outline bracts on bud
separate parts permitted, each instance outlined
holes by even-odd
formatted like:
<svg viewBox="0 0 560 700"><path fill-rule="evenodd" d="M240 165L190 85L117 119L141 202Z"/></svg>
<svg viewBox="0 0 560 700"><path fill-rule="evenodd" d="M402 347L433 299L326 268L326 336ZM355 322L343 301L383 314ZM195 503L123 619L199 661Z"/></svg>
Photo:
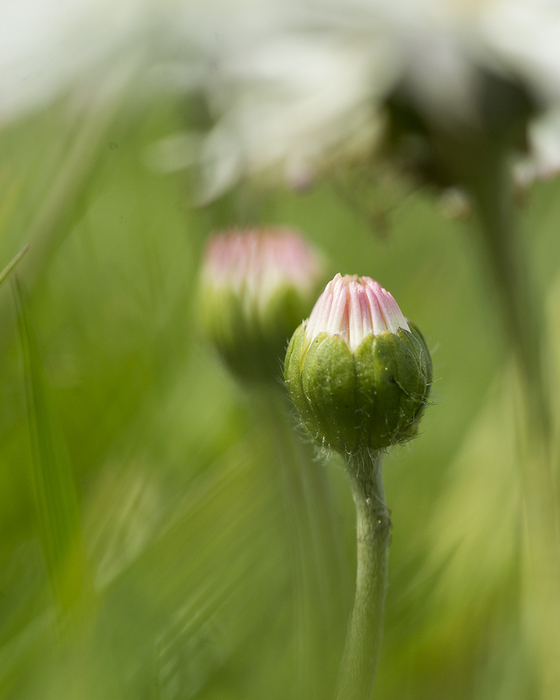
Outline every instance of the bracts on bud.
<svg viewBox="0 0 560 700"><path fill-rule="evenodd" d="M303 317L308 314L323 277L324 260L300 235L290 229L269 227L264 229L232 230L216 234L208 240L202 273L200 304L204 329L230 371L241 381L263 383L277 381L287 341Z"/></svg>
<svg viewBox="0 0 560 700"><path fill-rule="evenodd" d="M338 274L328 285L316 304L309 319L296 330L288 348L285 364L285 377L287 388L307 430L317 443L343 453L351 454L363 449L379 450L408 440L416 435L418 423L426 403L432 380L432 366L425 340L416 326L405 319L393 297L371 278Z"/></svg>

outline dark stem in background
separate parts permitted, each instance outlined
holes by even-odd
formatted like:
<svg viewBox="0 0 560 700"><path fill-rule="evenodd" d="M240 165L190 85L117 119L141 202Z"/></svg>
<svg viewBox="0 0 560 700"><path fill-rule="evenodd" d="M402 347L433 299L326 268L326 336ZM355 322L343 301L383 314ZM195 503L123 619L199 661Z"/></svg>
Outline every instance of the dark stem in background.
<svg viewBox="0 0 560 700"><path fill-rule="evenodd" d="M521 468L525 498L530 518L541 521L531 537L538 538L543 536L542 528L548 531L547 539L558 555L557 488L551 447L552 433L550 383L547 379L547 341L544 314L545 303L530 270L529 256L523 248L521 238L515 225L511 176L508 160L499 152L489 153L478 173L478 177L472 179L470 188L473 195L480 224L481 244L500 304L506 332L513 350L521 384L524 404L521 408L520 418L532 458L522 460Z"/></svg>
<svg viewBox="0 0 560 700"><path fill-rule="evenodd" d="M526 525L526 540L524 544L523 595L522 615L529 621L527 643L537 651L540 700L553 700L560 697L560 671L556 658L560 642L558 619L560 612L560 557L557 478L552 441L553 435L550 393L551 382L547 378L547 340L544 314L545 302L531 273L529 256L522 246L522 240L515 226L511 176L509 162L502 152L489 150L470 180L470 189L480 224L481 246L500 303L505 329L514 353L521 391L518 413L518 431L520 474L523 490L524 518Z"/></svg>
<svg viewBox="0 0 560 700"><path fill-rule="evenodd" d="M350 477L357 518L357 567L355 600L338 681L337 700L371 700L372 696L382 639L391 526L390 513L385 503L382 475L381 452L364 450L347 458L347 471Z"/></svg>
<svg viewBox="0 0 560 700"><path fill-rule="evenodd" d="M522 241L514 221L513 186L509 160L499 151L488 153L483 163L471 180L470 187L479 221L479 231L482 250L500 305L506 333L513 349L522 374L530 415L534 418L537 429L541 431L543 440L549 441L551 428L550 407L544 364L545 330L543 302L531 273L528 253L523 249Z"/></svg>

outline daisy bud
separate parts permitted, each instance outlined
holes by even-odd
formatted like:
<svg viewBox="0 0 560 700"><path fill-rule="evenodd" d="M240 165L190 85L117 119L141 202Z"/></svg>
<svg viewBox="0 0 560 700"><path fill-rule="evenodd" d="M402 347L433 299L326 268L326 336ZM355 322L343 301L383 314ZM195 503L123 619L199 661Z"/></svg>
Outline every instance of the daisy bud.
<svg viewBox="0 0 560 700"><path fill-rule="evenodd" d="M411 439L417 433L417 425L426 404L432 378L431 359L423 336L415 326L405 319L391 294L369 277L343 276L337 274L319 298L309 318L295 332L288 348L285 364L285 378L288 390L305 426L317 443L344 453L353 453L363 448L378 450Z"/></svg>
<svg viewBox="0 0 560 700"><path fill-rule="evenodd" d="M278 228L245 231L231 230L213 235L207 245L201 283L201 305L205 330L229 369L241 380L256 382L277 381L286 345L295 328L309 312L323 276L323 261L319 254L299 235L292 230Z"/></svg>

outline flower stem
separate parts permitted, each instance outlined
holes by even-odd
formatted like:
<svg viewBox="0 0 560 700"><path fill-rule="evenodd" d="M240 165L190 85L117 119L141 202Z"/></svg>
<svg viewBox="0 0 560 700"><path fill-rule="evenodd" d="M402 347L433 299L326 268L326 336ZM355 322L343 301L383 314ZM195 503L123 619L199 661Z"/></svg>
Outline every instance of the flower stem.
<svg viewBox="0 0 560 700"><path fill-rule="evenodd" d="M471 185L480 224L481 241L501 306L504 325L514 352L521 391L518 409L518 446L520 454L520 474L523 490L525 527L522 615L525 621L529 647L537 650L539 700L555 700L560 694L560 671L556 658L560 637L557 620L560 609L560 534L558 487L552 443L550 384L546 360L546 328L544 320L544 305L531 273L527 255L514 225L512 188L507 159L491 152Z"/></svg>
<svg viewBox="0 0 560 700"><path fill-rule="evenodd" d="M293 678L292 695L310 700L322 700L331 692L335 679L336 660L340 657L345 620L344 605L345 595L345 568L343 564L342 545L327 480L325 465L317 462L313 445L301 442L293 429L290 408L285 396L275 386L252 392L251 398L259 418L267 428L273 441L273 462L278 471L292 558L292 565L295 624L296 671Z"/></svg>
<svg viewBox="0 0 560 700"><path fill-rule="evenodd" d="M535 418L535 426L542 434L542 439L548 442L551 424L550 407L544 362L545 328L542 299L530 269L529 259L514 221L513 192L509 161L500 152L488 154L471 185L480 226L481 245L501 308L505 331L511 343L523 379L525 398L528 403L528 413Z"/></svg>
<svg viewBox="0 0 560 700"><path fill-rule="evenodd" d="M357 571L355 601L338 681L337 700L371 700L373 691L382 638L385 601L387 586L387 574L391 524L390 513L385 503L382 475L381 453L363 450L347 459L347 470L350 477L357 516Z"/></svg>

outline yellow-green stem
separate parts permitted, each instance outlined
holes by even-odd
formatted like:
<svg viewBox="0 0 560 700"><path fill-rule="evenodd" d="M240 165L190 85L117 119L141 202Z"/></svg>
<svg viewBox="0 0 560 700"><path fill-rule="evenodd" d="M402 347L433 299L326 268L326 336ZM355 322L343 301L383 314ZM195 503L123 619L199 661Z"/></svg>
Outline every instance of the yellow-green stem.
<svg viewBox="0 0 560 700"><path fill-rule="evenodd" d="M357 567L355 600L338 681L337 700L371 700L373 692L382 639L391 526L390 513L385 503L380 452L364 451L348 458L347 463L357 515Z"/></svg>

